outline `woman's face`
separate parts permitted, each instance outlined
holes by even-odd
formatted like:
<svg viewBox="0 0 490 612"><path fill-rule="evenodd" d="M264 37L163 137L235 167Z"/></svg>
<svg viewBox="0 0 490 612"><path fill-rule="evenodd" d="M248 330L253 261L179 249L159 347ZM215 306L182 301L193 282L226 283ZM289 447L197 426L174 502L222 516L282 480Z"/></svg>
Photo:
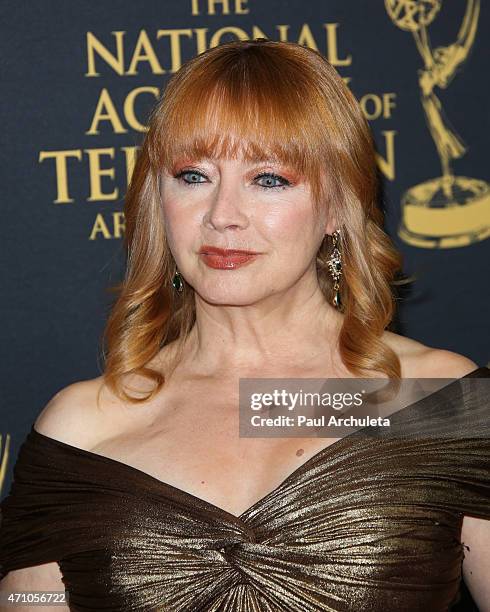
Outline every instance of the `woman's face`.
<svg viewBox="0 0 490 612"><path fill-rule="evenodd" d="M178 268L184 278L204 300L214 304L233 305L249 305L276 293L284 292L302 280L310 281L315 272L316 253L325 234L334 231L322 208L320 217L316 218L309 186L291 169L278 162L250 163L240 158L234 159L181 160L175 163L171 173L164 173L161 180L162 201L168 242ZM243 254L223 256L210 253L209 247L250 251L258 254L250 258Z"/></svg>

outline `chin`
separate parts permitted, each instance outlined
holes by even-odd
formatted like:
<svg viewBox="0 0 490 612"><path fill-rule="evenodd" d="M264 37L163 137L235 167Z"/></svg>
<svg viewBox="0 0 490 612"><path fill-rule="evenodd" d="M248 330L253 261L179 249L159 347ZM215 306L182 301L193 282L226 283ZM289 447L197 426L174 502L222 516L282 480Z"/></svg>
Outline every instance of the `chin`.
<svg viewBox="0 0 490 612"><path fill-rule="evenodd" d="M195 289L200 298L208 303L215 305L230 306L247 306L255 303L266 296L255 287L250 289L244 284L240 287L238 283L232 283L238 285L234 287L227 286L223 287L215 286L207 288L201 288Z"/></svg>

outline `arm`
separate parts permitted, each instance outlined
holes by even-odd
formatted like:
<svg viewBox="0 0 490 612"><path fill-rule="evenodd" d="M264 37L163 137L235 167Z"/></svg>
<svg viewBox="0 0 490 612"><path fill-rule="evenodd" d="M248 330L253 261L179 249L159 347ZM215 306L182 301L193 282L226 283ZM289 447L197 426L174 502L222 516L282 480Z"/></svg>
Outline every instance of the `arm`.
<svg viewBox="0 0 490 612"><path fill-rule="evenodd" d="M468 516L464 516L461 534L461 541L467 548L463 549L465 556L462 569L465 582L480 612L490 612L490 520ZM436 349L428 352L427 359L427 368L433 377L461 377L478 367L475 362L459 354L449 351Z"/></svg>
<svg viewBox="0 0 490 612"><path fill-rule="evenodd" d="M40 591L65 591L65 586L62 580L62 576L57 561L36 566L10 571L3 579L0 583L0 591L5 592ZM69 612L69 605L57 605L55 606L42 606L43 612ZM39 612L39 605L31 606L22 606L22 610L29 612ZM12 609L11 606L0 605L0 612L7 612Z"/></svg>
<svg viewBox="0 0 490 612"><path fill-rule="evenodd" d="M48 436L78 446L89 443L94 431L99 431L101 425L97 427L95 421L95 396L101 379L95 379L71 384L58 392L46 405L35 421L35 429ZM62 580L62 575L57 560L46 563L39 560L41 554L33 554L40 552L32 550L32 558L36 558L35 564L19 569L9 571L0 582L0 591L14 592L33 591L65 591L65 586ZM69 605L42 606L43 610L63 612L69 611ZM39 605L21 606L23 610L39 610ZM10 610L12 606L0 604L0 612ZM37 502L33 498L32 505Z"/></svg>
<svg viewBox="0 0 490 612"><path fill-rule="evenodd" d="M490 612L490 520L482 519L468 516L464 516L461 534L461 540L465 547L464 551L465 557L463 563L463 576L473 598L478 607L480 612Z"/></svg>

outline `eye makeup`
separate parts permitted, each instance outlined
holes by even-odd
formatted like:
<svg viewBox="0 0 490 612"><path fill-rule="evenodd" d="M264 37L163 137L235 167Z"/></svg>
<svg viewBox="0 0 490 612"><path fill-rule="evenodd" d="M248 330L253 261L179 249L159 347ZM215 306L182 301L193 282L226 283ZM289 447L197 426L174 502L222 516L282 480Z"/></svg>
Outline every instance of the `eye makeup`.
<svg viewBox="0 0 490 612"><path fill-rule="evenodd" d="M258 187L264 190L268 191L276 189L285 189L292 186L292 183L285 177L273 172L263 172L254 176L253 179ZM195 186L207 182L202 180L189 181L184 178L186 175L197 176L206 179L206 175L198 170L190 168L186 168L179 171L172 176L176 179L180 181L186 186ZM262 179L279 182L279 184L260 185L256 182Z"/></svg>

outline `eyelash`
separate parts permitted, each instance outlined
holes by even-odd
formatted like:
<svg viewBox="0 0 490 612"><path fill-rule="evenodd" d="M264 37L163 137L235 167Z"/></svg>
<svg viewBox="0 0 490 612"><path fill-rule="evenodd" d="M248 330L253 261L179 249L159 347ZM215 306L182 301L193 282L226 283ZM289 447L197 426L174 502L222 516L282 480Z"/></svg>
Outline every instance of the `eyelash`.
<svg viewBox="0 0 490 612"><path fill-rule="evenodd" d="M254 180L266 177L285 182L283 185L276 185L270 186L258 185L258 187L264 190L269 191L272 189L284 189L292 185L286 178L274 173L262 173L257 175ZM182 177L187 174L195 174L204 178L206 178L205 175L198 171L194 170L184 170L174 175L174 178L180 180L184 178ZM203 181L195 182L189 182L182 180L182 181L186 186L193 187L203 183Z"/></svg>

